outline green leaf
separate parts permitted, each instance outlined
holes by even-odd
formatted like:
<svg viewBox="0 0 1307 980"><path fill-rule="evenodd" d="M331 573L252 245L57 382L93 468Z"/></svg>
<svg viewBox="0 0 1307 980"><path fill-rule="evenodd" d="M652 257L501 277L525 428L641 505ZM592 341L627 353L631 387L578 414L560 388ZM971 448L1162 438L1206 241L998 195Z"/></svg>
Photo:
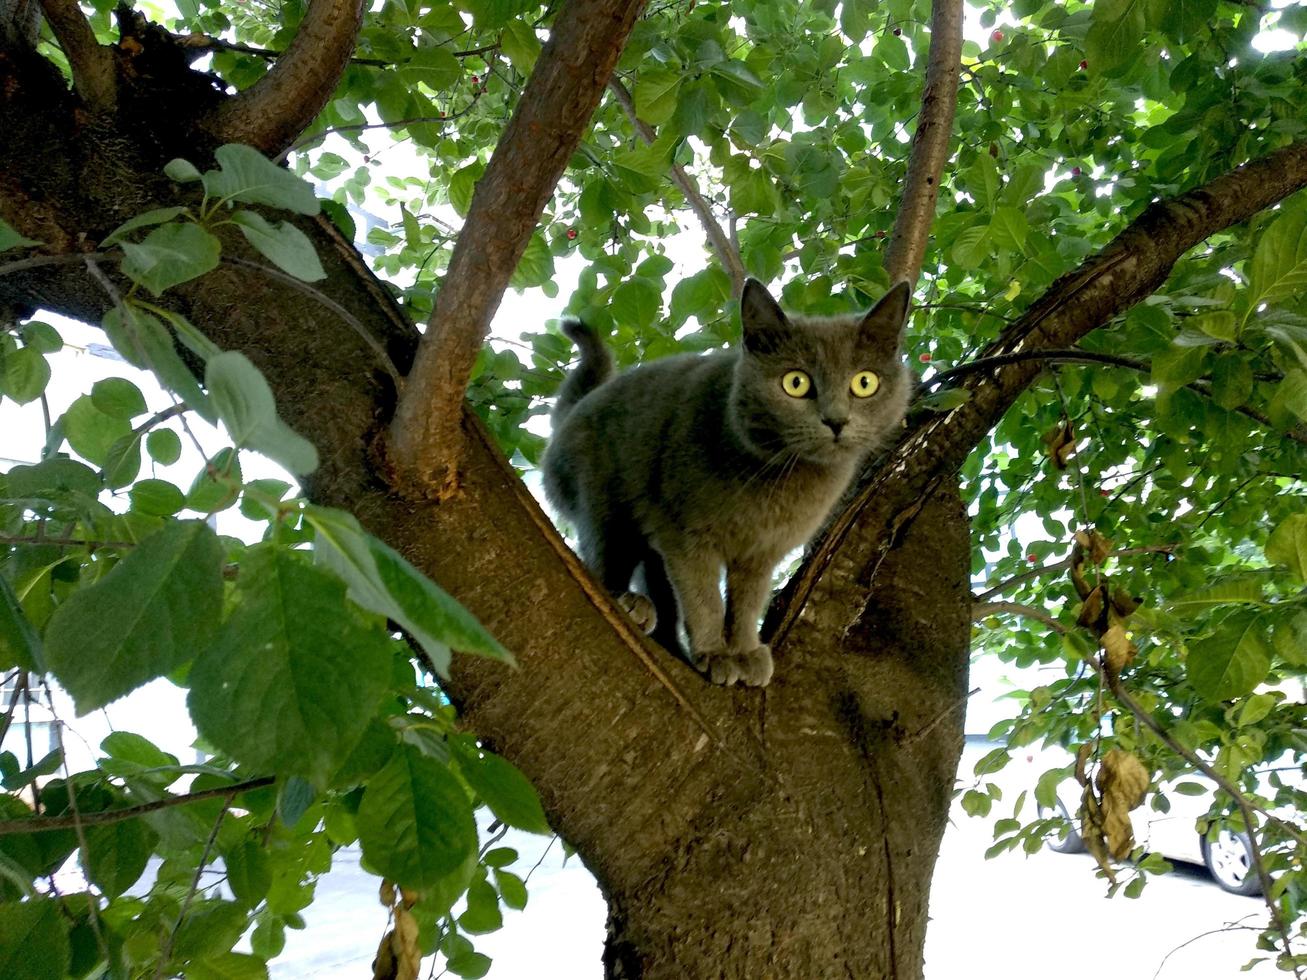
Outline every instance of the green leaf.
<svg viewBox="0 0 1307 980"><path fill-rule="evenodd" d="M144 397L137 386L128 380L116 377L99 380L92 385L91 401L98 410L113 418L128 420L145 413L148 409Z"/></svg>
<svg viewBox="0 0 1307 980"><path fill-rule="evenodd" d="M188 161L182 158L175 158L165 165L163 173L174 181L180 183L194 182L200 180L202 176L199 170Z"/></svg>
<svg viewBox="0 0 1307 980"><path fill-rule="evenodd" d="M1250 694L1265 680L1271 664L1271 651L1264 618L1250 612L1241 612L1228 617L1212 636L1190 645L1185 666L1190 683L1201 696L1212 701L1222 701Z"/></svg>
<svg viewBox="0 0 1307 980"><path fill-rule="evenodd" d="M223 510L233 505L239 497L243 484L239 457L235 450L228 448L219 451L197 476L189 489L186 498L186 506L190 509L207 514Z"/></svg>
<svg viewBox="0 0 1307 980"><path fill-rule="evenodd" d="M311 186L284 168L272 162L254 148L241 144L227 144L218 148L214 155L221 169L206 172L202 177L205 192L209 199L271 206L310 216L319 213L319 203Z"/></svg>
<svg viewBox="0 0 1307 980"><path fill-rule="evenodd" d="M43 243L24 237L6 222L0 219L0 253L14 248L36 246Z"/></svg>
<svg viewBox="0 0 1307 980"><path fill-rule="evenodd" d="M446 969L451 973L465 980L479 980L487 975L492 964L491 958L474 950L463 950L448 959L446 963Z"/></svg>
<svg viewBox="0 0 1307 980"><path fill-rule="evenodd" d="M345 587L335 578L287 551L261 547L245 552L238 579L238 599L213 644L198 656L190 671L188 704L196 727L210 742L253 770L305 776L319 788L346 759L376 711L389 680L390 644L384 630L364 626L345 601Z"/></svg>
<svg viewBox="0 0 1307 980"><path fill-rule="evenodd" d="M27 404L37 399L45 391L51 376L51 370L45 357L36 347L26 346L3 354L3 394L19 404Z"/></svg>
<svg viewBox="0 0 1307 980"><path fill-rule="evenodd" d="M304 510L305 517L315 530L315 556L348 584L350 598L363 607L396 621L419 642L438 672L447 677L451 648L514 663L510 653L463 607L387 545L364 531L352 514L311 505Z"/></svg>
<svg viewBox="0 0 1307 980"><path fill-rule="evenodd" d="M407 888L420 889L434 886L476 852L477 837L469 800L456 779L444 765L412 746L399 746L385 767L370 779L359 806L356 824L365 861L379 874Z"/></svg>
<svg viewBox="0 0 1307 980"><path fill-rule="evenodd" d="M503 920L499 905L499 897L494 888L483 877L472 882L468 889L466 911L458 918L458 923L462 930L473 935L489 933L502 928Z"/></svg>
<svg viewBox="0 0 1307 980"><path fill-rule="evenodd" d="M1145 27L1145 6L1143 0L1098 0L1093 5L1090 28L1085 38L1086 57L1092 71L1113 75L1129 63L1139 49Z"/></svg>
<svg viewBox="0 0 1307 980"><path fill-rule="evenodd" d="M987 225L974 225L963 230L954 237L950 250L953 261L962 269L977 269L988 260L990 252L989 229Z"/></svg>
<svg viewBox="0 0 1307 980"><path fill-rule="evenodd" d="M1017 208L1004 206L997 209L992 217L990 226L995 243L1001 247L1017 253L1024 253L1026 249L1026 242L1028 231L1028 222L1023 212Z"/></svg>
<svg viewBox="0 0 1307 980"><path fill-rule="evenodd" d="M326 276L312 242L300 229L283 220L274 225L255 212L240 209L230 217L251 245L285 272L307 282L319 281Z"/></svg>
<svg viewBox="0 0 1307 980"><path fill-rule="evenodd" d="M1307 581L1307 512L1292 515L1280 523L1268 539L1265 549L1266 559L1274 564L1287 565L1295 579L1300 582Z"/></svg>
<svg viewBox="0 0 1307 980"><path fill-rule="evenodd" d="M497 868L494 872L494 878L504 904L508 907L515 910L522 910L527 906L528 894L523 880L515 874Z"/></svg>
<svg viewBox="0 0 1307 980"><path fill-rule="evenodd" d="M88 877L107 897L118 898L140 879L154 850L159 836L140 820L126 820L102 826L87 828L85 832L86 844L84 855Z"/></svg>
<svg viewBox="0 0 1307 980"><path fill-rule="evenodd" d="M457 83L464 73L456 57L445 47L432 46L415 50L399 71L404 78L423 83L436 92L443 92Z"/></svg>
<svg viewBox="0 0 1307 980"><path fill-rule="evenodd" d="M188 210L185 206L174 206L149 210L121 224L100 242L100 248L106 248L123 238L126 234L139 228L155 226L172 220Z"/></svg>
<svg viewBox="0 0 1307 980"><path fill-rule="evenodd" d="M1253 577L1243 576L1229 579L1170 598L1167 605L1170 610L1179 613L1190 613L1197 609L1210 606L1231 603L1243 603L1262 604L1264 600L1263 588L1259 580Z"/></svg>
<svg viewBox="0 0 1307 980"><path fill-rule="evenodd" d="M117 440L109 447L104 466L104 484L111 489L119 489L133 482L139 473L141 462L140 450L141 438L140 434L133 431Z"/></svg>
<svg viewBox="0 0 1307 980"><path fill-rule="evenodd" d="M536 60L541 50L541 43L530 25L521 20L513 20L507 24L500 39L501 49L510 62L519 72L528 73L533 69Z"/></svg>
<svg viewBox="0 0 1307 980"><path fill-rule="evenodd" d="M180 458L181 448L181 441L177 433L170 429L156 429L148 434L145 441L146 449L151 458L162 465L170 465L174 463Z"/></svg>
<svg viewBox="0 0 1307 980"><path fill-rule="evenodd" d="M1307 210L1300 202L1295 205L1288 205L1282 214L1264 232L1257 244L1249 267L1249 287L1251 295L1248 301L1248 316L1262 303L1274 303L1307 290Z"/></svg>
<svg viewBox="0 0 1307 980"><path fill-rule="evenodd" d="M621 283L613 293L610 308L612 314L619 324L629 327L649 327L657 319L662 303L662 291L657 281L635 276Z"/></svg>
<svg viewBox="0 0 1307 980"><path fill-rule="evenodd" d="M218 239L197 225L175 223L157 227L139 243L122 242L121 246L126 256L121 265L122 271L157 297L168 289L201 276L217 267L221 251L221 244Z"/></svg>
<svg viewBox="0 0 1307 980"><path fill-rule="evenodd" d="M41 898L19 903L12 902L0 904L0 976L8 980L65 980L71 955L67 928L56 901Z"/></svg>
<svg viewBox="0 0 1307 980"><path fill-rule="evenodd" d="M131 426L128 421L105 414L94 403L92 395L81 395L72 403L61 419L63 429L69 443L78 454L97 466L105 466L111 449L117 441L131 433Z"/></svg>
<svg viewBox="0 0 1307 980"><path fill-rule="evenodd" d="M54 353L63 348L63 341L57 330L49 324L39 321L29 321L20 328L20 335L25 345L45 353Z"/></svg>
<svg viewBox="0 0 1307 980"><path fill-rule="evenodd" d="M316 471L318 459L315 447L292 430L278 417L274 397L264 377L245 355L236 351L227 351L212 357L206 365L205 379L211 401L238 447L246 447L255 450L284 465L295 474L304 475Z"/></svg>
<svg viewBox="0 0 1307 980"><path fill-rule="evenodd" d="M268 980L269 975L266 963L262 958L246 953L228 951L210 955L200 959L192 959L186 964L185 975L188 980Z"/></svg>
<svg viewBox="0 0 1307 980"><path fill-rule="evenodd" d="M652 126L658 126L670 119L675 111L678 91L685 75L680 71L665 69L644 72L638 77L634 94L637 118Z"/></svg>
<svg viewBox="0 0 1307 980"><path fill-rule="evenodd" d="M16 667L29 672L44 673L45 669L40 639L22 607L9 581L4 575L0 575L0 670L8 670Z"/></svg>
<svg viewBox="0 0 1307 980"><path fill-rule="evenodd" d="M497 817L507 825L533 833L547 834L552 832L545 817L535 790L523 774L508 761L497 755L460 741L453 743L459 769L466 781Z"/></svg>
<svg viewBox="0 0 1307 980"><path fill-rule="evenodd" d="M75 701L79 716L103 706L152 679L174 671L207 645L217 628L221 612L223 552L215 533L200 521L181 521L168 524L145 539L96 583L77 590L54 611L45 636L47 665Z"/></svg>
<svg viewBox="0 0 1307 980"><path fill-rule="evenodd" d="M136 367L151 370L163 386L174 392L191 408L207 421L215 423L217 417L192 372L178 354L171 335L162 322L152 314L131 305L119 305L105 315L102 325L110 341L123 358Z"/></svg>
<svg viewBox="0 0 1307 980"><path fill-rule="evenodd" d="M266 897L272 882L272 870L267 850L257 839L246 838L238 844L223 853L223 861L227 874L227 883L234 897L247 908L253 908Z"/></svg>
<svg viewBox="0 0 1307 980"><path fill-rule="evenodd" d="M185 497L175 485L166 481L157 479L146 479L134 483L129 492L132 509L144 514L166 517L178 513L185 505Z"/></svg>

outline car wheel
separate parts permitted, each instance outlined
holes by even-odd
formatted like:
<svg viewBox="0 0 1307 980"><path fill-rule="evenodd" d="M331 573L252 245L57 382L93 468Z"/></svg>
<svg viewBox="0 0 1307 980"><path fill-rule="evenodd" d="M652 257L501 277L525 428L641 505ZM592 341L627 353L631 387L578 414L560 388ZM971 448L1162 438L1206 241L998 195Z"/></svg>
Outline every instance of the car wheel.
<svg viewBox="0 0 1307 980"><path fill-rule="evenodd" d="M1261 884L1252 860L1252 851L1248 836L1243 832L1221 829L1214 841L1209 841L1204 837L1202 841L1202 853L1206 867L1219 886L1230 893L1248 896L1261 894Z"/></svg>
<svg viewBox="0 0 1307 980"><path fill-rule="evenodd" d="M1057 832L1050 833L1045 840L1046 845L1052 850L1059 853L1082 853L1087 849L1079 833L1076 822L1060 799L1053 810L1040 805L1038 813L1041 818L1060 816L1067 822L1067 832L1065 837L1061 837Z"/></svg>

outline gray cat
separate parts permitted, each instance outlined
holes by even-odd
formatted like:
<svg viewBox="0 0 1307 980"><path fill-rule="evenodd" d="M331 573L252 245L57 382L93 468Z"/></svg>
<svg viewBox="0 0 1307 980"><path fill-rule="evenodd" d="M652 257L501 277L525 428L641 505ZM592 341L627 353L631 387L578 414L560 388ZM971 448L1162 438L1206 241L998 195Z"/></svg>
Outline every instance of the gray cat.
<svg viewBox="0 0 1307 980"><path fill-rule="evenodd" d="M598 579L644 626L656 619L651 636L670 650L680 651L678 621L688 634L690 662L718 684L767 685L774 669L770 649L759 640L759 620L769 597L773 570L785 554L809 541L869 451L885 445L901 429L912 381L899 349L911 292L906 282L895 285L868 314L823 318L786 315L760 282L749 279L740 298L744 341L739 349L705 355L683 354L652 361L614 377L613 356L591 328L576 320L565 321L564 330L580 349L580 364L564 380L553 413L554 433L542 465L547 497L578 531L581 556Z"/></svg>

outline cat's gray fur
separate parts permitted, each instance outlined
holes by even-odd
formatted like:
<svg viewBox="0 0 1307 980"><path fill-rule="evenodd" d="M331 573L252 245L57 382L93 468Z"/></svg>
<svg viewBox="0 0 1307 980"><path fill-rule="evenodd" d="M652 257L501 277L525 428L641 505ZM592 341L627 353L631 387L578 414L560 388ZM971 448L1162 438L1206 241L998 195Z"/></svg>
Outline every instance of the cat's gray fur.
<svg viewBox="0 0 1307 980"><path fill-rule="evenodd" d="M786 315L759 282L748 280L741 298L743 342L738 349L706 355L683 354L659 359L615 376L611 354L592 329L572 319L563 328L580 348L581 360L562 385L553 416L554 434L543 462L545 490L551 502L576 527L583 559L606 588L634 612L644 612L630 594L633 576L656 610L655 640L679 651L678 614L690 640L690 661L717 683L765 685L772 675L772 654L759 638L759 620L769 596L772 572L782 557L811 538L868 453L892 440L901 427L911 390L911 376L901 354L901 336L910 297L908 285L900 282L868 314L825 318ZM796 368L811 376L810 397L796 398L783 391L780 378ZM868 369L879 375L880 389L865 399L849 391L854 374ZM727 601L720 589L725 570Z"/></svg>

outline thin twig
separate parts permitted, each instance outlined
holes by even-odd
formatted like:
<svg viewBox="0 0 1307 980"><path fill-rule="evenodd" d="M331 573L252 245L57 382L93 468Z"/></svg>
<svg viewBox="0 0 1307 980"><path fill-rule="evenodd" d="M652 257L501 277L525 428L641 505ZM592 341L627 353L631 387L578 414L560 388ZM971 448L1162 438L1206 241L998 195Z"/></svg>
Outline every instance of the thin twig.
<svg viewBox="0 0 1307 980"><path fill-rule="evenodd" d="M700 191L695 181L680 164L672 162L670 168L673 181L680 189L702 227L715 255L732 282L732 296L738 297L743 290L746 274L739 251L712 213L710 206ZM650 126L638 118L633 97L622 82L615 76L609 79L608 86L627 116L639 138L647 145L655 142L655 133Z"/></svg>
<svg viewBox="0 0 1307 980"><path fill-rule="evenodd" d="M222 262L252 269L289 286L312 298L344 321L377 357L381 367L387 372L395 383L397 390L403 390L404 379L394 364L385 348L354 315L326 294L305 282L278 269L238 257L223 256Z"/></svg>
<svg viewBox="0 0 1307 980"><path fill-rule="evenodd" d="M235 794L229 791L226 800L215 821L207 839L190 886L182 903L176 920L162 947L155 976L159 980L163 977L174 946L175 940L195 895L198 891L203 872L212 852L221 826Z"/></svg>
<svg viewBox="0 0 1307 980"><path fill-rule="evenodd" d="M0 544L11 545L53 545L71 547L80 547L97 548L102 547L127 548L136 547L136 542L65 537L0 535Z"/></svg>
<svg viewBox="0 0 1307 980"><path fill-rule="evenodd" d="M987 603L981 602L972 603L971 612L973 621L980 620L992 615L1007 613L1033 619L1045 625L1055 632L1065 635L1070 629L1050 614L1033 606L1016 602L1000 601Z"/></svg>
<svg viewBox="0 0 1307 980"><path fill-rule="evenodd" d="M158 811L218 797L234 796L247 791L271 785L275 782L275 777L267 776L247 780L224 787L217 787L123 808L84 814L81 819L81 824L88 827L112 824ZM0 836L17 833L29 833L72 828L77 824L71 817L61 815L0 820Z"/></svg>
<svg viewBox="0 0 1307 980"><path fill-rule="evenodd" d="M988 588L984 591L974 596L974 602L984 602L994 596L1007 591L1017 585L1034 578L1068 569L1071 564L1070 556L1061 560L1036 567L1017 574ZM1119 549L1111 553L1108 557L1117 558L1145 554L1171 554L1180 546L1168 544Z"/></svg>

